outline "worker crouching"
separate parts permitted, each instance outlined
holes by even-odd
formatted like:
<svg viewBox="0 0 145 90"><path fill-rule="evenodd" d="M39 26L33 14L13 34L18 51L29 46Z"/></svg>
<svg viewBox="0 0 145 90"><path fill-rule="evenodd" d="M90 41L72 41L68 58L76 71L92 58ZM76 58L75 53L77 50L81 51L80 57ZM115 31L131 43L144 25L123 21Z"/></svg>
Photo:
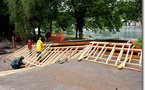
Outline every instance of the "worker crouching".
<svg viewBox="0 0 145 90"><path fill-rule="evenodd" d="M24 68L25 66L25 64L21 61L25 58L22 56L21 57L15 58L10 65L13 69L15 69Z"/></svg>

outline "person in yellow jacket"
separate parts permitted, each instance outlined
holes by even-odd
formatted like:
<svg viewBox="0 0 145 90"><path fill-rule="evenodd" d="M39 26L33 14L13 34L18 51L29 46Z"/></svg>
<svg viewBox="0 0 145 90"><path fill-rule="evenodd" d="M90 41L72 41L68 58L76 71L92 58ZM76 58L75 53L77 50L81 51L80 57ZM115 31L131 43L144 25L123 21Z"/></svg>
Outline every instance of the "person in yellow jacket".
<svg viewBox="0 0 145 90"><path fill-rule="evenodd" d="M40 55L44 47L44 45L42 41L41 42L41 37L39 37L39 40L37 42L37 53L38 53L37 57ZM41 58L41 57L40 56L40 58Z"/></svg>

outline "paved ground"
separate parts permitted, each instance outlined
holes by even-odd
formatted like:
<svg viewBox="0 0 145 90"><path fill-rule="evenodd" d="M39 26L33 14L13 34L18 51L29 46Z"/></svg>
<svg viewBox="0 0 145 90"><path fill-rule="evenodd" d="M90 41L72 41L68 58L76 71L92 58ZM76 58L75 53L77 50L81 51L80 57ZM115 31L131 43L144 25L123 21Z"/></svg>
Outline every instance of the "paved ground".
<svg viewBox="0 0 145 90"><path fill-rule="evenodd" d="M55 64L43 67L39 67L29 70L5 76L1 76L0 79L0 90L142 90L142 72L138 72L127 70L119 70L114 67L112 67L100 64L83 61L79 62L75 60L72 60L67 63L61 64L55 63Z"/></svg>
<svg viewBox="0 0 145 90"><path fill-rule="evenodd" d="M6 58L6 56L9 54L2 54L4 55L0 55L1 59L0 57L0 71L11 70L12 68L10 66L11 61Z"/></svg>

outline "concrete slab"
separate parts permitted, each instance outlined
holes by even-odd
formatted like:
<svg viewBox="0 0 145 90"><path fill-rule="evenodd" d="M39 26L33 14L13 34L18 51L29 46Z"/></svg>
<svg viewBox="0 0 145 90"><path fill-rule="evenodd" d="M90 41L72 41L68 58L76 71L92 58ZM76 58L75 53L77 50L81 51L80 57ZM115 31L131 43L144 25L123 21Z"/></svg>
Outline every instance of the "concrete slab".
<svg viewBox="0 0 145 90"><path fill-rule="evenodd" d="M138 72L122 69L124 70L119 70L116 68L100 64L82 61L78 62L75 59L63 64L56 63L48 66L42 67L33 68L33 69L5 76L1 76L0 79L0 90L142 90L142 72Z"/></svg>

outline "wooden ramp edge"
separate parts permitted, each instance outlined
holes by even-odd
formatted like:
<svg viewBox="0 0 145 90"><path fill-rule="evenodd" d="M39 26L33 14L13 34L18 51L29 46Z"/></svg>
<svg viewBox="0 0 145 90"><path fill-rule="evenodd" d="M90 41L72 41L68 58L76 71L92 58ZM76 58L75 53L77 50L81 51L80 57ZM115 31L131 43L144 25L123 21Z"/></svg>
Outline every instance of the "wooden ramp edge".
<svg viewBox="0 0 145 90"><path fill-rule="evenodd" d="M35 67L29 67L27 68L18 69L12 70L2 71L0 72L0 76L4 76L12 74L19 72L20 72L32 69L33 68Z"/></svg>

